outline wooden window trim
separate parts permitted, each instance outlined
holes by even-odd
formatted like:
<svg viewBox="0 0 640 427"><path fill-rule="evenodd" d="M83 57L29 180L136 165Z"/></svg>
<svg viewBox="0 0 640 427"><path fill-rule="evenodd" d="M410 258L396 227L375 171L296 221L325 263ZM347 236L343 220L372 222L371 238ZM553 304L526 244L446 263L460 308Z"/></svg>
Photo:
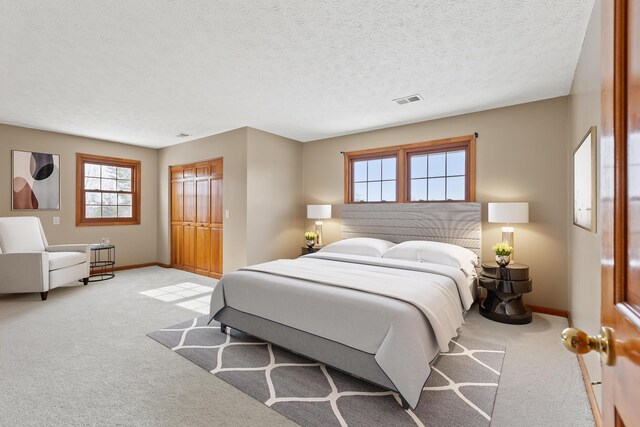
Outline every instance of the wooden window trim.
<svg viewBox="0 0 640 427"><path fill-rule="evenodd" d="M344 153L344 204L391 203L437 203L476 202L476 135L467 135L458 137L378 148L354 151ZM410 201L410 164L409 159L411 155L416 155L447 151L456 151L465 149L467 161L465 165L465 187L466 195L465 200L455 201L450 200L436 201ZM393 156L397 157L396 202L353 202L353 162L357 161L384 158Z"/></svg>
<svg viewBox="0 0 640 427"><path fill-rule="evenodd" d="M141 214L141 161L111 157L77 153L76 156L76 226L104 226L133 225L140 224ZM88 163L121 167L128 167L132 168L132 218L85 218L85 211L84 167L85 163Z"/></svg>

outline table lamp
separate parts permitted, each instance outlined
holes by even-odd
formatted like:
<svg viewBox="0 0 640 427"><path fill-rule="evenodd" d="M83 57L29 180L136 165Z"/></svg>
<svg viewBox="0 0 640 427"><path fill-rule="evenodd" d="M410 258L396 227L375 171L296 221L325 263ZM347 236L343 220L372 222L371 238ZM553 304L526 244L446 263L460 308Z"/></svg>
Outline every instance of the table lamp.
<svg viewBox="0 0 640 427"><path fill-rule="evenodd" d="M515 251L514 244L514 227L511 227L510 224L521 223L529 223L529 216L528 214L529 206L528 202L512 202L510 203L488 203L488 222L493 223L506 223L507 227L502 227L502 241L508 243L514 250L511 256L511 262L514 262L514 255Z"/></svg>
<svg viewBox="0 0 640 427"><path fill-rule="evenodd" d="M316 219L315 226L316 224L317 244L319 245L323 245L322 238L322 219L327 219L331 218L331 205L307 205L307 219Z"/></svg>

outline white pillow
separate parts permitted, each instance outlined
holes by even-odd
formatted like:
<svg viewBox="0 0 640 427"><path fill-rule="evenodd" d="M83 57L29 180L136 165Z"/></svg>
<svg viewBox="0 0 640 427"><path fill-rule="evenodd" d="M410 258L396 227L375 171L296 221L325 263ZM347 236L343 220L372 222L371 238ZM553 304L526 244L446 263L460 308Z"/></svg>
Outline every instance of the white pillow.
<svg viewBox="0 0 640 427"><path fill-rule="evenodd" d="M468 275L476 275L474 266L478 264L478 259L475 253L463 247L447 243L428 241L408 241L396 245L388 250L383 254L383 258L410 260L422 262L427 262L445 265L461 269Z"/></svg>
<svg viewBox="0 0 640 427"><path fill-rule="evenodd" d="M350 238L330 244L320 249L320 252L335 253L368 256L381 258L386 251L395 245L394 243L384 240L372 238Z"/></svg>

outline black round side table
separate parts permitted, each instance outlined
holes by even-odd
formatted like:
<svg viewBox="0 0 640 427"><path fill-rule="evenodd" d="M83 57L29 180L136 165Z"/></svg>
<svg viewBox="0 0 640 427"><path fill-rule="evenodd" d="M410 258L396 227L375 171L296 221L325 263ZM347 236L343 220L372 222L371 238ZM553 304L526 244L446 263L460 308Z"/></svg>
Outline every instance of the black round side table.
<svg viewBox="0 0 640 427"><path fill-rule="evenodd" d="M479 311L482 316L498 322L510 324L526 324L532 322L532 314L530 309L523 304L521 295L532 291L532 281L529 277L529 267L523 264L513 263L501 268L496 262L482 262L482 271L479 278L479 285L487 290L487 298L480 304Z"/></svg>

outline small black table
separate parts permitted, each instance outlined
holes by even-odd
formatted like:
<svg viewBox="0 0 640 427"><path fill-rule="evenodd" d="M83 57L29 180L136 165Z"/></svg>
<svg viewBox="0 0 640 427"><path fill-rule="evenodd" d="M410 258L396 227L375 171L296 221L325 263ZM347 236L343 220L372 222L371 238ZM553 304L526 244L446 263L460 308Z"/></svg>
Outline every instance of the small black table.
<svg viewBox="0 0 640 427"><path fill-rule="evenodd" d="M529 267L523 264L513 263L501 268L496 262L482 262L482 271L479 278L479 285L487 290L487 298L480 304L479 311L482 316L498 322L510 324L526 324L532 322L532 314L530 309L523 304L521 295L532 291L532 281L529 277Z"/></svg>
<svg viewBox="0 0 640 427"><path fill-rule="evenodd" d="M94 282L108 280L115 277L115 245L92 245L91 248L92 258L90 262L90 275L89 282Z"/></svg>
<svg viewBox="0 0 640 427"><path fill-rule="evenodd" d="M301 255L304 255L314 253L319 251L322 247L323 246L320 246L316 245L312 247L304 246L301 247Z"/></svg>

